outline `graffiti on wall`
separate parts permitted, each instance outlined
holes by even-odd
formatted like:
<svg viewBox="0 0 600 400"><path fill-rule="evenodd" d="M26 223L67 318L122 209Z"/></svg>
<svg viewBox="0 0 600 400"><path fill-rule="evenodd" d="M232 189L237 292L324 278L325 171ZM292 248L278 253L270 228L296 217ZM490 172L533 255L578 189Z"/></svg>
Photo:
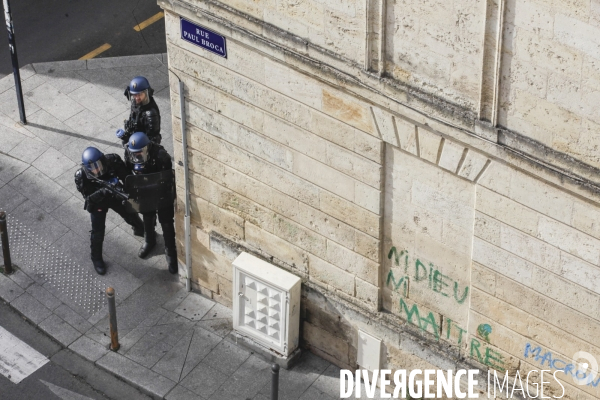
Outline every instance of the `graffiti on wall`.
<svg viewBox="0 0 600 400"><path fill-rule="evenodd" d="M469 290L468 286L461 287L459 282L444 274L432 263L425 264L420 259L416 258L414 260L410 258L407 250L397 251L396 247L391 247L388 255L388 259L393 260L394 264L399 267L403 267L403 275L397 278L391 268L388 274L386 284L396 291L401 293L404 297L408 297L410 285L411 281L416 283L423 282L427 282L427 287L434 292L445 297L453 297L458 304L463 304L468 296Z"/></svg>
<svg viewBox="0 0 600 400"><path fill-rule="evenodd" d="M582 384L593 387L600 387L600 377L597 377L597 371L588 371L587 365L583 368L575 363L561 358L555 355L550 351L545 351L545 353L539 345L534 347L531 343L526 343L524 351L524 359L531 358L543 367L551 368L557 371L563 372L566 376L574 379L578 384Z"/></svg>
<svg viewBox="0 0 600 400"><path fill-rule="evenodd" d="M456 340L458 345L461 345L467 331L461 327L449 318L444 319L446 326L442 327L438 323L432 311L428 312L427 315L419 309L418 305L414 302L410 308L404 299L399 298L401 313L405 315L408 322L412 325L418 327L421 331L432 333L438 341L443 335L448 340ZM480 324L477 329L477 334L482 340L475 338L471 338L468 344L468 351L471 358L489 367L502 372L505 370L503 355L486 344L490 342L490 336L492 332L492 327L488 324ZM456 336L451 334L456 331Z"/></svg>
<svg viewBox="0 0 600 400"><path fill-rule="evenodd" d="M399 251L393 245L388 252L388 257L396 267L400 267L400 272L397 268L395 274L392 269L388 272L385 285L402 296L399 300L400 312L411 325L418 327L421 331L433 334L437 340L444 339L454 341L460 346L467 339L467 331L450 318L442 318L438 319L434 313L421 310L417 303L407 303L410 292L410 284L415 283L426 284L428 289L440 296L448 298L453 298L457 306L464 304L469 294L469 287L460 285L458 281L443 273L432 263L425 263L418 258L411 258L406 250ZM478 338L472 337L467 344L469 356L473 359L491 368L501 371L505 371L503 355L489 346L492 327L488 324L482 324L476 329Z"/></svg>

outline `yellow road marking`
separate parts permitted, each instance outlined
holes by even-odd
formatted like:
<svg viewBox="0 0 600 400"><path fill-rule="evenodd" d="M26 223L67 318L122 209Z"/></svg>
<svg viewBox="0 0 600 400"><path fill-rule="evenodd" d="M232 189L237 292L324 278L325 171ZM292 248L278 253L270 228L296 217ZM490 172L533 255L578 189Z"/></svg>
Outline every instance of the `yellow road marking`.
<svg viewBox="0 0 600 400"><path fill-rule="evenodd" d="M144 21L138 25L134 26L134 30L139 32L140 31L145 28L163 18L164 14L162 11Z"/></svg>
<svg viewBox="0 0 600 400"><path fill-rule="evenodd" d="M87 54L80 58L79 60L86 60L91 59L97 56L103 52L111 48L112 47L110 44L106 43L105 44L101 46Z"/></svg>

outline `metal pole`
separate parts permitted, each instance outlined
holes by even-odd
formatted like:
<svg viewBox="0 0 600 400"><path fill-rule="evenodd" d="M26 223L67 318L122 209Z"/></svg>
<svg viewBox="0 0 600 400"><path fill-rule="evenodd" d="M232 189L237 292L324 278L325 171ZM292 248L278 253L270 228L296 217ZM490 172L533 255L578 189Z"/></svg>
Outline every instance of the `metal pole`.
<svg viewBox="0 0 600 400"><path fill-rule="evenodd" d="M114 288L110 287L106 289L106 293L108 301L109 310L110 332L111 339L110 350L115 351L119 350L120 346L118 339L118 333L116 313L115 298L115 293Z"/></svg>
<svg viewBox="0 0 600 400"><path fill-rule="evenodd" d="M21 83L15 38L13 25L10 11L9 0L3 0L4 11L7 30L8 31L9 51L10 49L14 77L18 103L20 116L20 119L23 124L27 124L24 106L24 104Z"/></svg>
<svg viewBox="0 0 600 400"><path fill-rule="evenodd" d="M279 389L278 391L279 383L279 374L280 366L277 364L273 364L272 367L272 372L271 393L271 400L278 400L278 395Z"/></svg>
<svg viewBox="0 0 600 400"><path fill-rule="evenodd" d="M182 81L179 81L181 122L183 157L183 162L185 186L185 214L184 218L185 228L184 235L185 233L186 269L186 290L191 292L191 247L190 240L191 236L190 195L189 178L188 157L186 125L184 90L184 85Z"/></svg>
<svg viewBox="0 0 600 400"><path fill-rule="evenodd" d="M6 214L3 210L0 213L0 231L2 246L4 262L4 266L5 274L13 274L9 245L8 233L6 221Z"/></svg>

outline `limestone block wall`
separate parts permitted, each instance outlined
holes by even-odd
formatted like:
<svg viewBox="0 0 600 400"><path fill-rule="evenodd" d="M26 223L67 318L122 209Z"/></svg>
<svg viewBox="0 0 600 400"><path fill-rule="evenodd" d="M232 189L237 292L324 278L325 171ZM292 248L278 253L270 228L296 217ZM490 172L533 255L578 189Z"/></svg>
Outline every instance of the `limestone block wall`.
<svg viewBox="0 0 600 400"><path fill-rule="evenodd" d="M600 48L597 41L600 31L596 1L510 1L504 4L505 9L500 85L500 101L498 122L509 129L517 131L550 147L570 155L596 167L600 166L598 151L600 126L600 112L597 107L600 85Z"/></svg>
<svg viewBox="0 0 600 400"><path fill-rule="evenodd" d="M342 367L356 368L358 329L383 339L382 368L478 368L524 374L537 368L557 371L568 399L600 399L600 376L586 386L573 383L573 354L582 350L600 359L600 192L584 159L576 160L526 140L530 132L490 128L489 122L501 123L507 103L502 96L521 95L505 85L507 38L513 4L494 1L483 3L364 2L366 21L363 28L362 67L334 48L326 51L297 33L288 37L295 25L282 23L280 32L266 18L269 9L285 8L282 2L159 1L165 12L178 195L177 228L181 261L183 256L183 183L181 125L184 121L188 135L192 215L192 279L195 289L226 305L232 305L231 262L240 251L248 251L303 278L301 345ZM179 17L186 18L226 36L228 56L224 59L180 39ZM402 42L403 35L389 36L391 21L407 30L398 10L415 10L415 25L433 34ZM482 45L473 51L454 48L464 35L472 41L478 25ZM449 65L447 76L436 75L428 66L437 51ZM406 50L414 61L400 65L399 46L415 46L421 53ZM186 120L181 122L178 79L184 82ZM550 64L536 57L522 64L550 68ZM532 13L523 28L532 29L541 14ZM325 9L347 8L353 2L327 3ZM481 73L465 73L479 56ZM557 13L566 5L558 2L547 7ZM550 395L560 396L561 388L553 382ZM479 93L468 82L480 79ZM464 18L463 25L449 23L455 17ZM565 124L563 132L582 132ZM437 14L439 26L427 24ZM553 111L557 126L564 120ZM546 103L532 98L535 108ZM298 3L304 7L322 3Z"/></svg>

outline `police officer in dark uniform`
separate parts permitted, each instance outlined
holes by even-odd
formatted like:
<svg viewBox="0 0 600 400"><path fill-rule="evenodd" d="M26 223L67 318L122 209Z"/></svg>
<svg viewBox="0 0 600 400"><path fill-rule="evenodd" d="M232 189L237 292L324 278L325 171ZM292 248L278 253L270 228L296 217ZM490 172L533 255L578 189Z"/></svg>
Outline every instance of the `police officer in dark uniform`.
<svg viewBox="0 0 600 400"><path fill-rule="evenodd" d="M149 174L168 170L172 170L172 164L171 157L163 147L156 143L151 141L145 133L141 132L135 132L130 138L126 150L126 166L136 174ZM142 213L145 232L144 241L138 253L139 258L145 258L155 246L156 242L155 226L157 213L162 228L165 245L165 252L169 270L170 273L175 274L178 272L178 266L175 237L174 218L174 206L172 200L169 205L154 211Z"/></svg>
<svg viewBox="0 0 600 400"><path fill-rule="evenodd" d="M162 137L160 133L160 113L157 105L153 97L153 90L145 77L141 76L137 76L132 79L129 86L125 90L125 95L131 102L131 112L128 120L124 121L124 129L117 130L116 135L122 141L123 147L127 144L130 137L134 132L144 132L152 142L160 144Z"/></svg>
<svg viewBox="0 0 600 400"><path fill-rule="evenodd" d="M116 154L104 154L95 147L88 147L82 153L82 167L75 172L75 183L78 190L83 196L85 200L84 208L90 213L92 229L91 234L91 259L97 273L103 275L107 272L102 256L102 250L105 231L105 223L108 210L112 209L124 219L133 229L134 235L144 236L144 224L137 213L128 213L123 201L123 197L119 197L122 189L121 183L129 173L122 159Z"/></svg>

